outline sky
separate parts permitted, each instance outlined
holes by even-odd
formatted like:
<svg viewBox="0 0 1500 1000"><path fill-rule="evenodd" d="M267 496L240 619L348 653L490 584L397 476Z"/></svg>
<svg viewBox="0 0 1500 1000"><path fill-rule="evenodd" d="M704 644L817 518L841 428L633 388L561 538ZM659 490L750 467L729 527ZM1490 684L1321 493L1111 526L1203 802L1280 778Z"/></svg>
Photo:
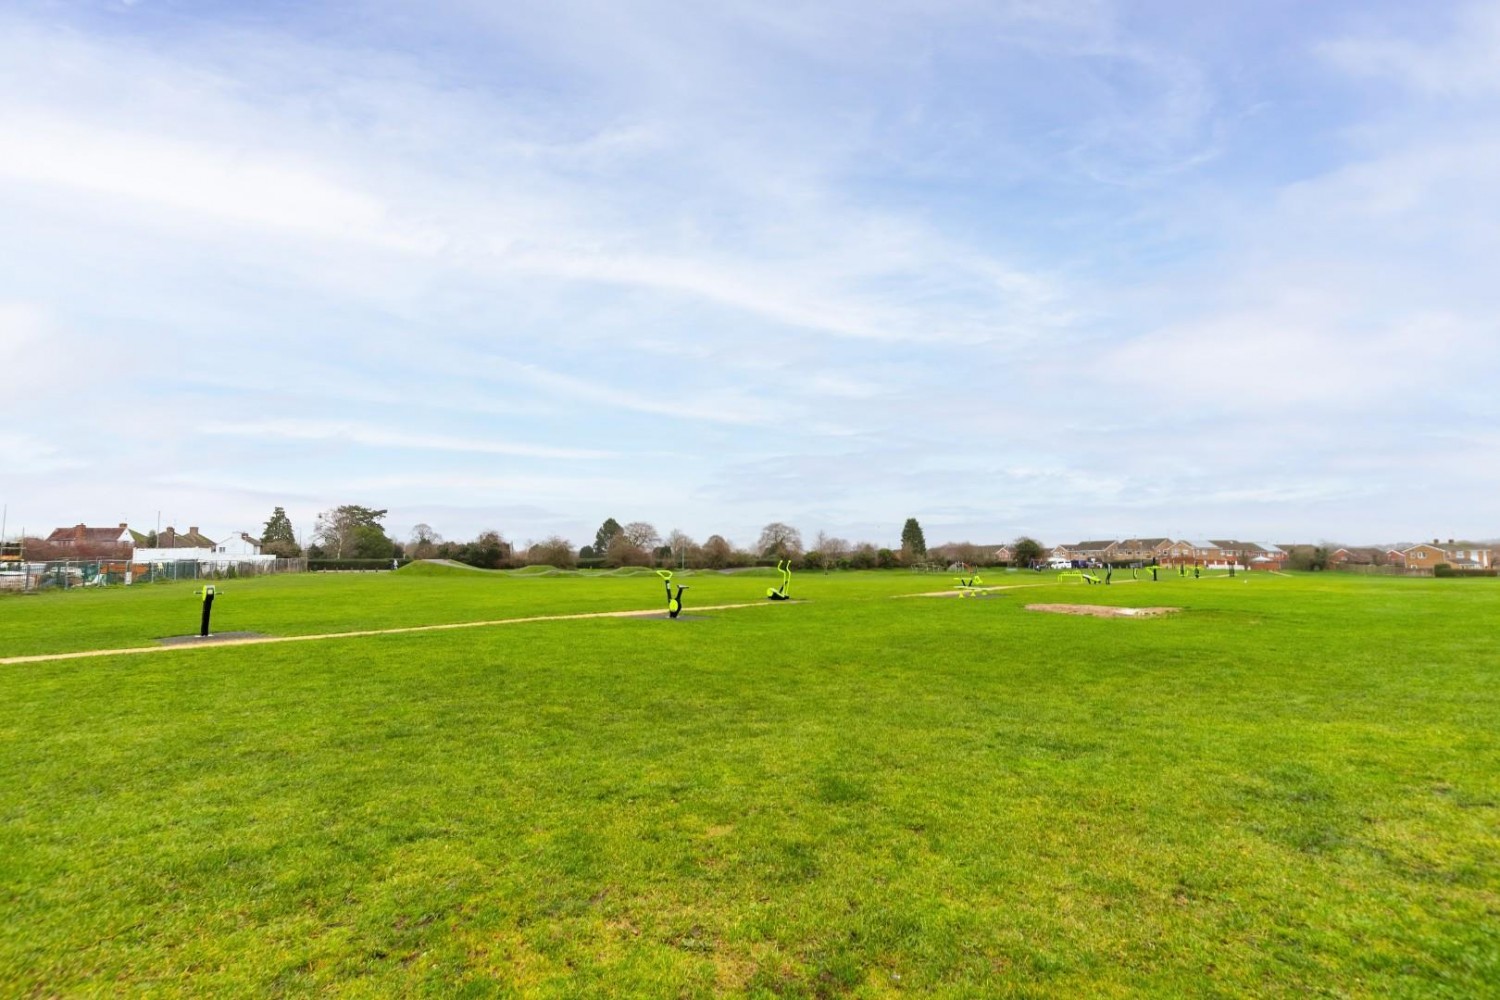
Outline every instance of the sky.
<svg viewBox="0 0 1500 1000"><path fill-rule="evenodd" d="M1091 0L718 0L211 2L180 0L3 0L0 13L0 491L9 535L80 523L257 533L278 504L305 537L319 512L344 503L388 509L387 530L400 540L419 522L456 541L492 528L519 544L557 534L584 545L606 517L750 545L768 521L894 547L906 517L918 517L929 543L1154 536L1373 543L1500 534L1500 4L1264 0L1225 4Z"/></svg>

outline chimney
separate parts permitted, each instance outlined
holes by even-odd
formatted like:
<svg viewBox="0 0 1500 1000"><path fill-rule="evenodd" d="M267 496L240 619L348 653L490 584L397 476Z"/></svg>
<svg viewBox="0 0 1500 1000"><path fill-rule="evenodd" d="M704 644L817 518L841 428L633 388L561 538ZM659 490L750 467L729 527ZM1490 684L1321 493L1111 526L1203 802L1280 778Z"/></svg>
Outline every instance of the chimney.
<svg viewBox="0 0 1500 1000"><path fill-rule="evenodd" d="M196 526L190 526L188 534L191 535L197 535L200 529Z"/></svg>
<svg viewBox="0 0 1500 1000"><path fill-rule="evenodd" d="M1441 541L1437 538L1433 538L1433 544L1435 545L1439 545Z"/></svg>
<svg viewBox="0 0 1500 1000"><path fill-rule="evenodd" d="M127 522L120 522L119 527L122 531L128 528Z"/></svg>
<svg viewBox="0 0 1500 1000"><path fill-rule="evenodd" d="M1455 544L1454 540L1455 539L1451 538L1447 540L1450 546L1454 544Z"/></svg>

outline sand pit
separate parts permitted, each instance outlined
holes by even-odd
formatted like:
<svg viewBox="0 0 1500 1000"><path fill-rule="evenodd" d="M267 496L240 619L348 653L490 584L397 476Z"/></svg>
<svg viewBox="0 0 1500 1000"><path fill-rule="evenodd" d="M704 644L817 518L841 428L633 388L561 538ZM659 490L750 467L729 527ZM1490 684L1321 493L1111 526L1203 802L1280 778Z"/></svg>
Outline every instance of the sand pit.
<svg viewBox="0 0 1500 1000"><path fill-rule="evenodd" d="M1024 609L1032 611L1110 618L1140 618L1157 617L1179 612L1181 608L1165 607L1132 608L1079 604L1027 604Z"/></svg>

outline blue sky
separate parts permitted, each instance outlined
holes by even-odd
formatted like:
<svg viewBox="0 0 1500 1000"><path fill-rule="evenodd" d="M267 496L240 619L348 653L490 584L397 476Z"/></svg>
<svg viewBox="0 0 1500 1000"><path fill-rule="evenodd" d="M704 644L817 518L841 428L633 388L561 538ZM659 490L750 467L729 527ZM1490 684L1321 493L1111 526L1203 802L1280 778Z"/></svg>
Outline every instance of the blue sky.
<svg viewBox="0 0 1500 1000"><path fill-rule="evenodd" d="M1152 535L1373 542L1500 534L1500 4L1382 3L758 2L343 3L11 2L0 10L0 429L9 532L80 522L256 531L277 504L306 532L318 511L344 502L387 508L394 536L423 521L453 539L494 527L517 543L558 533L582 544L606 516L750 544L767 521L891 545L908 515L920 518L930 542Z"/></svg>

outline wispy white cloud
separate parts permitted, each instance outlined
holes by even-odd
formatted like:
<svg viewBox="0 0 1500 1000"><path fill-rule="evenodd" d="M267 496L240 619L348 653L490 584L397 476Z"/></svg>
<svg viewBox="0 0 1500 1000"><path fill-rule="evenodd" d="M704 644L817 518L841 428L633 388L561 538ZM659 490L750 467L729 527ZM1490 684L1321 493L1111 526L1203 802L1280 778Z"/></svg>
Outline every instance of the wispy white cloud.
<svg viewBox="0 0 1500 1000"><path fill-rule="evenodd" d="M1457 13L1445 24L1443 5L1435 6L1427 12L1438 16L1422 18L1426 27L1438 26L1444 33L1439 38L1422 40L1401 36L1389 30L1365 30L1316 45L1317 51L1339 68L1354 75L1387 79L1425 94L1443 98L1481 98L1500 94L1500 8L1489 2L1468 2L1446 9Z"/></svg>
<svg viewBox="0 0 1500 1000"><path fill-rule="evenodd" d="M82 192L143 202L153 207L201 214L211 220L281 230L297 235L367 241L392 239L383 226L383 210L378 200L350 189L349 185L309 169L238 154L226 148L62 120L53 115L11 112L0 116L0 179L42 186L58 186Z"/></svg>
<svg viewBox="0 0 1500 1000"><path fill-rule="evenodd" d="M210 436L228 436L242 438L332 442L372 448L483 454L575 461L591 461L610 457L610 453L604 451L555 447L511 441L475 439L434 434L414 433L358 423L324 420L274 419L268 420L233 422L210 421L197 426L198 432Z"/></svg>
<svg viewBox="0 0 1500 1000"><path fill-rule="evenodd" d="M74 456L68 455L58 447L32 434L16 430L0 429L0 453L5 455L11 474L37 475L84 468L88 464Z"/></svg>
<svg viewBox="0 0 1500 1000"><path fill-rule="evenodd" d="M28 374L0 405L31 464L71 461L27 482L25 503L75 522L91 478L116 484L97 504L155 510L177 497L252 519L277 494L313 513L357 489L396 512L505 509L522 524L435 525L452 536L475 526L584 532L618 514L745 536L772 517L850 535L918 513L993 540L1019 532L1228 530L1316 524L1363 488L1386 508L1361 512L1370 528L1451 514L1404 483L1415 462L1458 471L1451 503L1477 521L1500 517L1490 486L1455 458L1495 417L1484 388L1500 376L1500 295L1485 264L1500 247L1493 10L1466 6L1407 31L1394 8L1329 6L1285 24L1273 11L1214 9L1189 22L1110 2L726 4L702 8L573 0L538 7L438 0L419 23L396 24L380 4L336 24L311 7L194 19L157 4L102 18L92 8L39 5L0 16L0 364ZM49 419L27 423L45 396Z"/></svg>

